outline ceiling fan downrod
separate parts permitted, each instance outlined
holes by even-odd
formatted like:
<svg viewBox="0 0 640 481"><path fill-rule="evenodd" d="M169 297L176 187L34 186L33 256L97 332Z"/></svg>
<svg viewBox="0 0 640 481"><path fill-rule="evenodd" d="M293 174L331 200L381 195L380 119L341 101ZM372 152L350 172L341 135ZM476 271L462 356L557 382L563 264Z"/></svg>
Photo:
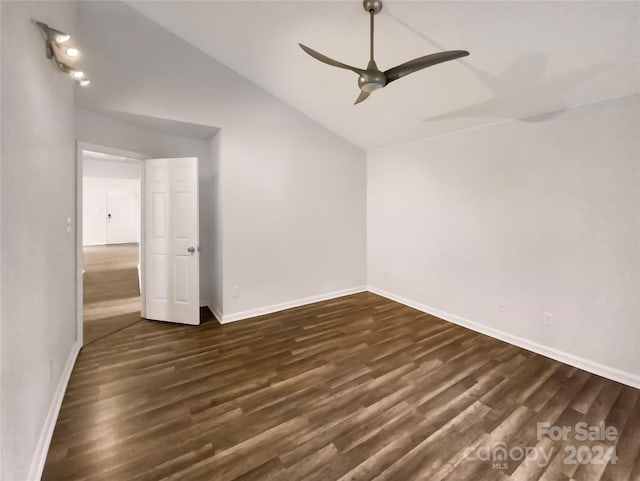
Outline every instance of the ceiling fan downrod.
<svg viewBox="0 0 640 481"><path fill-rule="evenodd" d="M382 0L363 0L363 7L370 15L370 61L374 61L374 16L380 12L382 8Z"/></svg>
<svg viewBox="0 0 640 481"><path fill-rule="evenodd" d="M370 62L373 62L373 17L379 14L382 9L382 0L362 0L362 6L369 14L370 21L369 22L370 27L369 30L369 42L371 55L369 59Z"/></svg>

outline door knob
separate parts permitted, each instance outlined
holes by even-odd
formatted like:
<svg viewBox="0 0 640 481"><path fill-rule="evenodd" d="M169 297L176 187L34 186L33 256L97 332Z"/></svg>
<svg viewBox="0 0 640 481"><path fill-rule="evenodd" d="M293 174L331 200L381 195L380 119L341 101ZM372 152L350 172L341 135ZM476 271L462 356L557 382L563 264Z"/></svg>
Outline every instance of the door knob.
<svg viewBox="0 0 640 481"><path fill-rule="evenodd" d="M189 253L194 253L196 250L196 248L192 246L191 247L187 247L189 248L187 249Z"/></svg>

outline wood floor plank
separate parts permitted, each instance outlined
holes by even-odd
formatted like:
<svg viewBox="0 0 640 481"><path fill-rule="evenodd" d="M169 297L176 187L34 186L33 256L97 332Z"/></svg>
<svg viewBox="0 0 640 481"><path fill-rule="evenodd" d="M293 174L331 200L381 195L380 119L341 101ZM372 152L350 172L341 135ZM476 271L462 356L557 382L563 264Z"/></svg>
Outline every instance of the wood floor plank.
<svg viewBox="0 0 640 481"><path fill-rule="evenodd" d="M44 481L119 480L295 481L299 480L490 481L637 481L640 476L640 392L429 316L370 293L362 293L222 326L210 319L199 326L180 326L142 320L88 344L80 353L65 396L44 471ZM537 436L537 422L571 426L580 421L613 425L621 432L615 443L619 458L617 464L566 466L563 442ZM502 466L491 460L469 459L467 451L500 446L555 450L550 464L542 466L530 459L510 460ZM107 294L109 306L116 306L120 294Z"/></svg>

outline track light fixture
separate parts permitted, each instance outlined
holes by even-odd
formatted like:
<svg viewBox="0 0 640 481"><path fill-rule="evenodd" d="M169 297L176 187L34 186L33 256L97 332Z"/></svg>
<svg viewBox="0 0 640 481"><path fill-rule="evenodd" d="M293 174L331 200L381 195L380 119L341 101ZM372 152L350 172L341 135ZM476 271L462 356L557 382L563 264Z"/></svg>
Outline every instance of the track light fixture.
<svg viewBox="0 0 640 481"><path fill-rule="evenodd" d="M49 41L54 42L59 44L64 43L70 40L70 35L63 32L54 28L48 26L48 25L38 21L35 21L36 25L38 25L44 32L48 40Z"/></svg>
<svg viewBox="0 0 640 481"><path fill-rule="evenodd" d="M68 74L82 86L88 86L91 82L85 76L84 72L66 63L62 58L73 58L78 57L79 53L78 49L68 46L63 53L61 45L66 43L71 39L70 35L34 19L33 23L39 27L45 36L45 46L47 58L51 59L58 69Z"/></svg>

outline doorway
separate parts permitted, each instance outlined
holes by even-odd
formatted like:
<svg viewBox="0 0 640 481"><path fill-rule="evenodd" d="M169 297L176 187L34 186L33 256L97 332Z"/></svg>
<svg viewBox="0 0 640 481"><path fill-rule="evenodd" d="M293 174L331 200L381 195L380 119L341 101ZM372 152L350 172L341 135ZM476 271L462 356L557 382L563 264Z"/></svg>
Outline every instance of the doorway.
<svg viewBox="0 0 640 481"><path fill-rule="evenodd" d="M89 344L142 320L141 273L140 267L141 251L140 247L141 225L142 158L132 158L130 153L123 152L116 154L101 150L81 149L82 172L82 327L84 344Z"/></svg>
<svg viewBox="0 0 640 481"><path fill-rule="evenodd" d="M183 324L197 325L201 323L199 216L198 157L151 158L145 155L78 141L77 171L77 307L77 338L81 345L88 344L145 319Z"/></svg>

